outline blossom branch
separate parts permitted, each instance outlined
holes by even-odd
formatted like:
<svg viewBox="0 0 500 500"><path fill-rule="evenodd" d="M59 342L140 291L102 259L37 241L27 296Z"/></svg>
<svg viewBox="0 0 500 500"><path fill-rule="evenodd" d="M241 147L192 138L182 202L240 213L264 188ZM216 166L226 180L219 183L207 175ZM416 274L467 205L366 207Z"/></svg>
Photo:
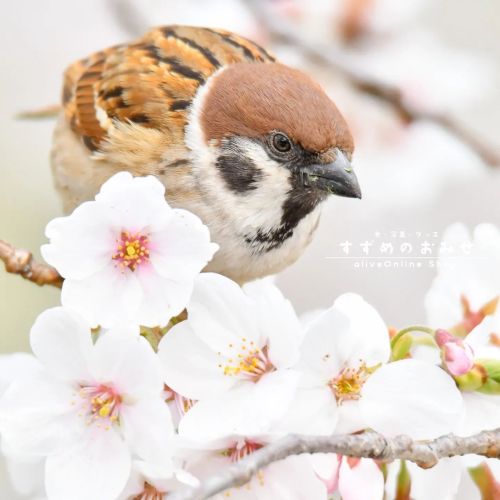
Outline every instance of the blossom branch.
<svg viewBox="0 0 500 500"><path fill-rule="evenodd" d="M425 468L433 467L441 458L469 454L476 454L491 458L500 458L500 428L492 431L484 431L469 437L460 437L450 434L431 441L415 441L407 436L399 436L392 438L386 438L380 434L371 431L355 435L311 436L290 435L257 451L218 474L208 478L197 487L182 490L168 496L168 500L199 500L206 499L229 488L243 486L263 467L292 455L308 453L335 453L348 456L370 458L388 462L399 459L412 461Z"/></svg>
<svg viewBox="0 0 500 500"><path fill-rule="evenodd" d="M6 271L9 273L21 275L22 277L39 285L51 285L60 288L62 285L63 279L54 268L45 264L34 261L32 253L24 249L19 249L0 239L0 259L4 262Z"/></svg>
<svg viewBox="0 0 500 500"><path fill-rule="evenodd" d="M490 167L500 167L500 154L469 131L462 127L449 116L438 113L430 112L415 108L406 101L401 91L396 87L387 84L372 77L354 65L351 59L331 45L322 45L303 36L301 32L281 17L272 12L266 0L247 0L247 4L261 23L275 38L304 52L311 58L329 66L342 75L358 90L382 101L389 105L404 122L427 121L435 123L453 135L472 150Z"/></svg>

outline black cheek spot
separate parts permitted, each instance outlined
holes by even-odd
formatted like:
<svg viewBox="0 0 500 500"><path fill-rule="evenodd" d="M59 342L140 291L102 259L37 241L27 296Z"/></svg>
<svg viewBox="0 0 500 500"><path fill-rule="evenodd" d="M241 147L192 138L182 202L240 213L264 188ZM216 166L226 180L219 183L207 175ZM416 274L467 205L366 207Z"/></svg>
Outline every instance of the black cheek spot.
<svg viewBox="0 0 500 500"><path fill-rule="evenodd" d="M244 193L256 189L258 181L263 178L263 173L250 158L234 154L223 154L218 157L216 165L224 180L229 189L238 193Z"/></svg>

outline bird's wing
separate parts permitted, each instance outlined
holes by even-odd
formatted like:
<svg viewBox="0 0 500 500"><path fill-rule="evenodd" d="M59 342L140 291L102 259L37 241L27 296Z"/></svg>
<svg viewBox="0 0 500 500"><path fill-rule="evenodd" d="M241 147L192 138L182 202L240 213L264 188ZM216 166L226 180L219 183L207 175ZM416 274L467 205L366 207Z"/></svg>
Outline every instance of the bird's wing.
<svg viewBox="0 0 500 500"><path fill-rule="evenodd" d="M154 29L131 44L118 45L96 53L70 66L66 71L63 92L63 103L66 118L72 129L83 141L89 150L105 154L128 143L135 150L156 139L164 144L179 144L187 119L187 110L199 86L219 68L229 64L246 61L271 62L275 59L259 46L248 40L227 31L181 26L167 26Z"/></svg>

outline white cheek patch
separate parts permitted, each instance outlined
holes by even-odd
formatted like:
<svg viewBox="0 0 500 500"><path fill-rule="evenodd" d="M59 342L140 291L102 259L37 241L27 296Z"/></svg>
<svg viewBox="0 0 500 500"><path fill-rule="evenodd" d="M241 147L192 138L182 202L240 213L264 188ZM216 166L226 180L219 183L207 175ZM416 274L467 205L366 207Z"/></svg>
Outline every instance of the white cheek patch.
<svg viewBox="0 0 500 500"><path fill-rule="evenodd" d="M201 115L205 99L210 89L214 79L225 68L221 68L211 76L207 81L198 91L193 100L185 132L185 142L190 151L194 179L204 196L216 212L218 217L237 223L238 227L232 229L241 232L245 232L259 228L265 231L280 225L282 216L282 206L291 187L290 180L290 172L277 162L269 158L262 145L250 139L241 137L234 142L235 146L256 166L260 173L256 176L254 185L243 192L231 190L216 164L219 157L223 152L223 148L214 143L207 143L201 124Z"/></svg>

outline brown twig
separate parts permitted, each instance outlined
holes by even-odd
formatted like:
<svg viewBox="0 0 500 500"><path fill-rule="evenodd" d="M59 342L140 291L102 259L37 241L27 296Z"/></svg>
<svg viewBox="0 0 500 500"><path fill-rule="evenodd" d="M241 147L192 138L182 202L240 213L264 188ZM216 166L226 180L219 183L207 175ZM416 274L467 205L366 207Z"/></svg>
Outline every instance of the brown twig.
<svg viewBox="0 0 500 500"><path fill-rule="evenodd" d="M433 467L441 458L469 454L476 454L491 458L500 456L500 428L493 431L485 431L469 437L460 437L453 435L447 435L431 441L417 442L406 436L399 436L392 438L386 438L376 432L367 432L355 435L313 436L291 435L264 447L217 474L205 480L196 488L187 488L169 495L167 500L203 500L230 488L244 485L260 470L266 466L289 456L307 453L335 453L348 456L371 458L388 462L399 459L412 461L423 467Z"/></svg>
<svg viewBox="0 0 500 500"><path fill-rule="evenodd" d="M63 278L59 274L54 268L45 264L34 261L31 252L23 249L18 249L6 242L0 239L0 258L4 263L7 272L20 275L24 278L35 283L40 286L45 285L51 285L60 288L63 282Z"/></svg>
<svg viewBox="0 0 500 500"><path fill-rule="evenodd" d="M500 167L500 154L469 131L465 129L448 116L416 109L407 102L399 89L378 80L368 75L354 64L352 60L336 48L330 45L322 46L316 42L310 40L284 19L276 15L265 0L247 0L247 4L261 23L275 38L304 52L311 58L326 64L345 77L355 88L384 102L391 107L405 122L426 121L435 123L453 135L472 150L490 167Z"/></svg>

